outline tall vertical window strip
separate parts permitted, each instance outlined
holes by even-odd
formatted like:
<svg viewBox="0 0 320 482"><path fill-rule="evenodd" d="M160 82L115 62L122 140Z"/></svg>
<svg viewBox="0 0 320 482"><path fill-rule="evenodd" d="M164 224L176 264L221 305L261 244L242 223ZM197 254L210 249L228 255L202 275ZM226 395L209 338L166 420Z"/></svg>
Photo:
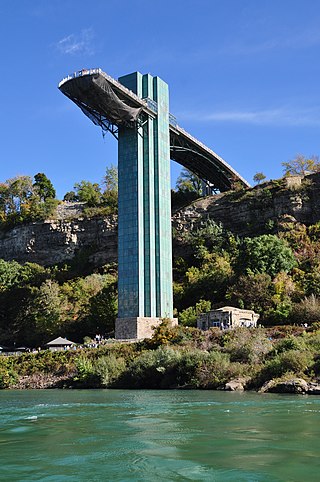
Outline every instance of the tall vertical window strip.
<svg viewBox="0 0 320 482"><path fill-rule="evenodd" d="M153 78L154 88L154 99L158 105L158 115L155 122L156 126L155 131L155 144L157 144L155 160L155 208L156 230L156 272L157 294L157 316L162 317L172 317L172 273L171 232L170 186L170 150L169 127L169 94L167 84L157 77Z"/></svg>
<svg viewBox="0 0 320 482"><path fill-rule="evenodd" d="M118 80L141 97L148 97L158 102L158 116L154 119L143 119L144 126L136 129L119 128L119 135L119 314L119 318L144 316L149 317L172 317L172 270L171 245L170 175L169 110L168 86L159 78L154 78L148 74L143 76L139 73L133 73Z"/></svg>

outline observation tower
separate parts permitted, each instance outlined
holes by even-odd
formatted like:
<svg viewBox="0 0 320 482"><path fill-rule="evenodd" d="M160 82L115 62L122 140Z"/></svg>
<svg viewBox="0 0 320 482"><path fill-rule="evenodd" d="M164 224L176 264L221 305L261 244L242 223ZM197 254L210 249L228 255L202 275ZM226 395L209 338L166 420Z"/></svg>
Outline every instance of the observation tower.
<svg viewBox="0 0 320 482"><path fill-rule="evenodd" d="M121 339L151 337L153 328L160 323L163 318L173 319L172 280L171 201L170 188L170 159L177 161L200 177L205 183L222 192L230 189L235 181L246 187L250 185L238 173L213 151L178 126L176 119L169 111L169 92L168 85L158 77L135 72L115 80L100 69L84 69L63 79L59 84L60 91L73 101L89 118L105 132L110 132L118 141L119 200L118 205L118 315L116 322L115 337Z"/></svg>

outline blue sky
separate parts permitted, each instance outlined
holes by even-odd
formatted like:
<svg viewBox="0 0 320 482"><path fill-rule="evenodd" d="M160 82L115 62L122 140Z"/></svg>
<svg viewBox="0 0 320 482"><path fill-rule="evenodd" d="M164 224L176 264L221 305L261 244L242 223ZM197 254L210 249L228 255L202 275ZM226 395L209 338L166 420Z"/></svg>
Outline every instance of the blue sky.
<svg viewBox="0 0 320 482"><path fill-rule="evenodd" d="M280 178L282 171L281 162L291 159L298 153L309 155L320 155L320 27L320 2L316 0L219 0L95 0L91 2L80 0L0 0L1 106L0 130L1 148L0 181L22 174L32 175L44 171L53 182L60 197L82 179L100 183L107 166L117 161L117 143L112 136L102 137L100 130L87 119L76 106L59 92L56 85L66 74L82 68L100 67L115 78L137 70L159 76L169 83L170 91L170 111L176 115L179 124L219 154L250 182L257 171L263 171L268 178ZM172 165L173 183L181 167Z"/></svg>

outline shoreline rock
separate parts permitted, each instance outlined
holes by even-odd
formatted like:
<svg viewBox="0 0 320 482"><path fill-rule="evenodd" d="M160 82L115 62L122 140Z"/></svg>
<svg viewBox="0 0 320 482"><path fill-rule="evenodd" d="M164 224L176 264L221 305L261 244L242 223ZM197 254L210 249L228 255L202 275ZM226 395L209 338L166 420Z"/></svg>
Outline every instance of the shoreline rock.
<svg viewBox="0 0 320 482"><path fill-rule="evenodd" d="M239 377L234 379L233 379L226 383L224 387L224 390L227 391L244 391L246 387L246 385L249 379L248 377Z"/></svg>
<svg viewBox="0 0 320 482"><path fill-rule="evenodd" d="M259 393L286 393L299 394L320 395L320 384L313 382L308 382L301 378L296 378L292 378L287 380L281 380L273 379L268 381L260 388Z"/></svg>

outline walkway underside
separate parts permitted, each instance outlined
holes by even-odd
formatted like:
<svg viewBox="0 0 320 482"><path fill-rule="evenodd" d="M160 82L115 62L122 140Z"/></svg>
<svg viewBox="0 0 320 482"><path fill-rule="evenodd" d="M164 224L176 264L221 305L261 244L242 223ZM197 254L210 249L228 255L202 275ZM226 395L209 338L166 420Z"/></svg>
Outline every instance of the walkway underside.
<svg viewBox="0 0 320 482"><path fill-rule="evenodd" d="M198 176L202 180L210 183L213 188L223 192L232 189L235 182L239 182L246 187L250 185L220 157L218 155L198 141L177 125L176 129L170 129L170 155L171 159L177 162Z"/></svg>
<svg viewBox="0 0 320 482"><path fill-rule="evenodd" d="M59 83L59 90L79 106L84 113L97 125L105 131L110 131L117 139L118 125L125 125L134 129L143 124L144 119L148 116L157 117L157 104L149 98L142 99L107 74L98 69L79 71L63 80ZM245 187L249 187L248 182L241 176L217 154L188 133L178 125L174 116L170 114L170 158L177 162L197 175L203 180L208 182L216 189L222 192L231 189L236 181Z"/></svg>

